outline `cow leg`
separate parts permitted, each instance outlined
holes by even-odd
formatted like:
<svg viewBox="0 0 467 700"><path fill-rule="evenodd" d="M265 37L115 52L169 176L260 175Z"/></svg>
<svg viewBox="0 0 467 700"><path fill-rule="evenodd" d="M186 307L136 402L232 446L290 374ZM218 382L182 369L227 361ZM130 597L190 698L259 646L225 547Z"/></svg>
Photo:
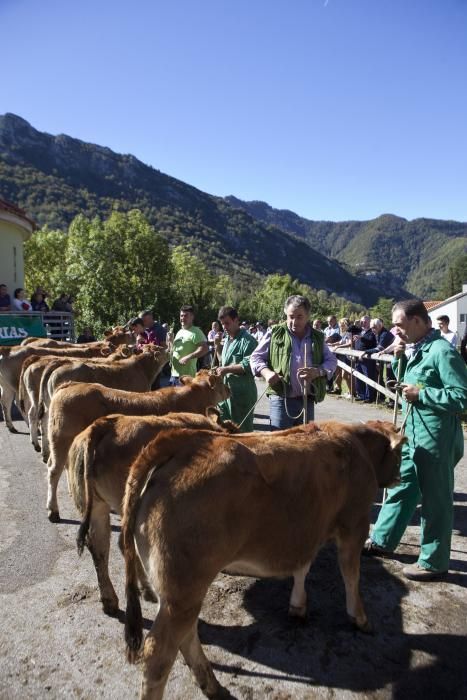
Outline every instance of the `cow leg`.
<svg viewBox="0 0 467 700"><path fill-rule="evenodd" d="M59 522L60 518L57 496L58 483L64 467L64 461L53 461L49 458L48 465L48 484L47 503L48 517L51 522Z"/></svg>
<svg viewBox="0 0 467 700"><path fill-rule="evenodd" d="M186 611L177 610L177 604L172 604L169 611L167 603L162 601L157 616L145 640L143 648L143 675L140 700L162 700L165 686L179 649L188 633L196 623L200 607Z"/></svg>
<svg viewBox="0 0 467 700"><path fill-rule="evenodd" d="M187 664L190 668L202 692L209 698L219 698L223 695L228 697L231 695L224 689L220 685L215 676L210 663L206 657L203 650L198 635L197 620L181 644L180 649Z"/></svg>
<svg viewBox="0 0 467 700"><path fill-rule="evenodd" d="M110 507L94 493L92 510L89 530L87 536L86 544L92 556L97 576L100 593L100 599L102 603L104 612L109 615L114 615L118 613L119 607L118 598L111 581L109 574L109 554L111 533L110 518Z"/></svg>
<svg viewBox="0 0 467 700"><path fill-rule="evenodd" d="M346 594L346 605L347 613L351 621L362 631L367 632L371 631L371 626L367 618L359 592L360 566L360 555L368 530L368 522L366 521L361 525L344 532L340 531L337 537L337 543L339 566L344 581Z"/></svg>
<svg viewBox="0 0 467 700"><path fill-rule="evenodd" d="M35 450L40 453L41 449L39 442L38 424L37 411L35 406L31 405L28 415L28 419L30 430L30 438Z"/></svg>
<svg viewBox="0 0 467 700"><path fill-rule="evenodd" d="M13 401L15 396L15 392L13 388L6 384L2 384L1 389L1 404L3 412L5 422L6 426L10 432L15 433L19 432L13 425L11 414L11 409Z"/></svg>
<svg viewBox="0 0 467 700"><path fill-rule="evenodd" d="M158 597L150 583L143 566L139 558L138 557L136 564L137 569L137 573L142 594L144 600L149 602L158 603L159 601Z"/></svg>
<svg viewBox="0 0 467 700"><path fill-rule="evenodd" d="M306 617L307 609L307 597L305 589L305 579L310 567L311 562L309 562L299 570L293 573L294 581L293 589L292 590L289 605L289 616L293 617L304 618Z"/></svg>
<svg viewBox="0 0 467 700"><path fill-rule="evenodd" d="M42 416L40 425L41 429L42 447L42 457L43 461L47 463L48 459L50 455L50 450L48 436L48 410L44 408L44 412Z"/></svg>

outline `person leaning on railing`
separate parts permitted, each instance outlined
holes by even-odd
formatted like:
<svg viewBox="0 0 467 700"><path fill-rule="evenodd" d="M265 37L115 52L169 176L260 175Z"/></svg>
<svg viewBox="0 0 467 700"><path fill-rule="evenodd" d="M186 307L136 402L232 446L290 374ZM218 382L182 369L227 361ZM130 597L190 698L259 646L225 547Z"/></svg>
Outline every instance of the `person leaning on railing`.
<svg viewBox="0 0 467 700"><path fill-rule="evenodd" d="M376 361L378 355L383 353L394 343L395 337L391 331L387 330L384 326L382 319L374 318L370 320L370 328L374 333L377 345L373 348L366 350L362 357L367 357ZM384 385L384 375L383 377L384 367L382 364L377 363L377 380L379 384ZM395 379L394 375L390 366L388 364L386 371L386 380L391 379Z"/></svg>
<svg viewBox="0 0 467 700"><path fill-rule="evenodd" d="M352 348L352 333L350 332L351 322L348 318L341 318L339 322L340 340L326 344L331 350L348 348ZM334 389L329 393L340 395L342 390L343 370L338 366L334 375ZM339 355L338 359L346 364L350 364L349 359L343 355Z"/></svg>

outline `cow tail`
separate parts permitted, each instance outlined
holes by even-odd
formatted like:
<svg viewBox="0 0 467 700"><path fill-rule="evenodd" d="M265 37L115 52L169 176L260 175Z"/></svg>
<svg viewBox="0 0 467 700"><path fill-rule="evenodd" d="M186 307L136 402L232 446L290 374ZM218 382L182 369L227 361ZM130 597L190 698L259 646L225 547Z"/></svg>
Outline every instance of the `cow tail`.
<svg viewBox="0 0 467 700"><path fill-rule="evenodd" d="M60 366L60 359L58 357L56 361L51 361L42 374L39 393L38 418L40 421L43 417L45 412L45 398L47 394L48 388L48 382L51 376L55 369Z"/></svg>
<svg viewBox="0 0 467 700"><path fill-rule="evenodd" d="M154 439L142 452L132 465L127 481L122 506L121 538L120 543L125 562L126 584L126 596L127 600L125 624L125 637L127 658L130 663L135 663L138 658L143 636L142 615L138 582L138 559L134 537L139 501L143 488L147 483L152 471L159 468L173 456L173 447L177 444L170 440L170 430ZM157 467L154 463L154 459L157 455Z"/></svg>
<svg viewBox="0 0 467 700"><path fill-rule="evenodd" d="M25 377L21 376L19 384L18 395L18 402L19 408L24 418L25 414L25 392L26 390L24 382L24 378Z"/></svg>
<svg viewBox="0 0 467 700"><path fill-rule="evenodd" d="M93 495L94 467L97 445L108 430L108 419L98 420L82 433L73 441L68 458L69 472L77 476L76 487L71 488L75 504L83 517L78 530L77 541L78 555L82 554L90 526L93 506Z"/></svg>

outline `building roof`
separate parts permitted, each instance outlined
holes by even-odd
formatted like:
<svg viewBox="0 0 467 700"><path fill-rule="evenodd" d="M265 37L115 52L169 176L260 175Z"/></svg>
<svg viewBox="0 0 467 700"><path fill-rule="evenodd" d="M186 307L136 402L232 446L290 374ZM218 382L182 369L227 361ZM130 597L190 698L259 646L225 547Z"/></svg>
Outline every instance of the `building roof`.
<svg viewBox="0 0 467 700"><path fill-rule="evenodd" d="M462 291L442 301L434 302L423 302L428 311L432 311L447 304L457 300L467 295L467 291Z"/></svg>
<svg viewBox="0 0 467 700"><path fill-rule="evenodd" d="M37 224L34 220L27 216L25 211L14 204L4 199L0 198L0 211L5 211L18 217L26 221L32 226L33 230L37 228Z"/></svg>
<svg viewBox="0 0 467 700"><path fill-rule="evenodd" d="M427 311L429 311L439 305L443 303L442 301L424 301L423 303Z"/></svg>

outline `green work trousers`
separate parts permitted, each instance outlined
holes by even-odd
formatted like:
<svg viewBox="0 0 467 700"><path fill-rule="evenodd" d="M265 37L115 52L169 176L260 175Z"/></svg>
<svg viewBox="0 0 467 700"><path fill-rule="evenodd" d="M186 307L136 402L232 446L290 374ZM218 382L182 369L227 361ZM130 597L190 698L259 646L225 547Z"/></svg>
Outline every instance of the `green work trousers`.
<svg viewBox="0 0 467 700"><path fill-rule="evenodd" d="M401 468L401 484L387 491L387 499L383 505L370 538L379 546L391 551L397 547L411 519L418 504L421 503L421 546L418 562L421 567L433 571L447 571L449 567L453 512L454 467L441 459L434 459L426 449L418 448L412 453L406 444L403 449Z"/></svg>

